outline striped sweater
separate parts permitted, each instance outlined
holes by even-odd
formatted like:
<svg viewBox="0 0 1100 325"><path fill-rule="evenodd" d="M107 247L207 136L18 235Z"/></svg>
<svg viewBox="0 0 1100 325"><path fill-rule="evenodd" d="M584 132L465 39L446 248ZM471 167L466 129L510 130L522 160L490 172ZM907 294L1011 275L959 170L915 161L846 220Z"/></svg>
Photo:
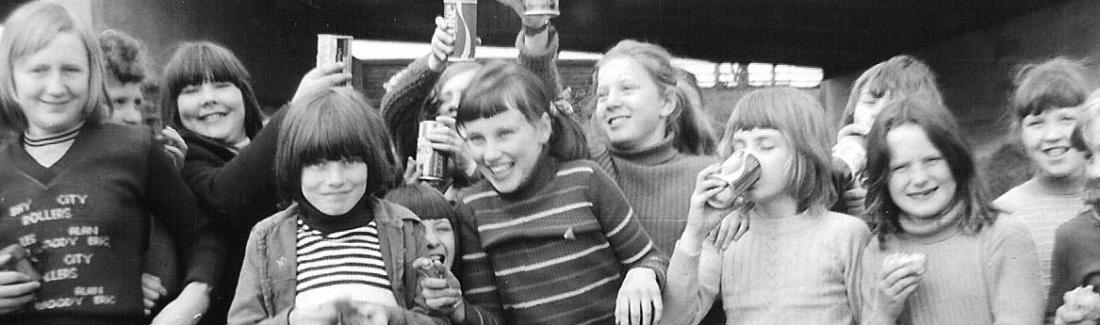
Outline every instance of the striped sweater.
<svg viewBox="0 0 1100 325"><path fill-rule="evenodd" d="M343 299L368 301L387 306L397 306L387 274L379 242L376 224L373 220L366 226L328 233L312 228L299 218L297 233L297 267L296 306L309 306L320 305Z"/></svg>
<svg viewBox="0 0 1100 325"><path fill-rule="evenodd" d="M616 296L627 270L636 266L654 269L661 284L669 261L657 248L643 228L614 182L594 162L583 160L558 163L555 159L543 156L540 160L532 178L515 193L499 194L485 180L461 192L459 236L462 255L459 274L467 302L479 308L473 310L467 309L467 323L487 323L478 315L502 313L508 324L613 324Z"/></svg>

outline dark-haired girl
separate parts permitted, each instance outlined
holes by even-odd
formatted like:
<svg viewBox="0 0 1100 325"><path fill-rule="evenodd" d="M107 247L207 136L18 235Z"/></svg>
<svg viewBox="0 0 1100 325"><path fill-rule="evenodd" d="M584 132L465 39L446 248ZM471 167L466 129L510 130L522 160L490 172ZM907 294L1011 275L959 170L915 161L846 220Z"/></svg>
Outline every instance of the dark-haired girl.
<svg viewBox="0 0 1100 325"><path fill-rule="evenodd" d="M984 184L977 175L972 155L953 117L941 103L918 95L888 104L875 120L868 138L868 212L875 226L874 238L863 252L861 266L862 324L1039 324L1042 320L1043 293L1038 282L1038 259L1030 233L1023 224L1003 217L988 201ZM915 257L901 264L896 253Z"/></svg>

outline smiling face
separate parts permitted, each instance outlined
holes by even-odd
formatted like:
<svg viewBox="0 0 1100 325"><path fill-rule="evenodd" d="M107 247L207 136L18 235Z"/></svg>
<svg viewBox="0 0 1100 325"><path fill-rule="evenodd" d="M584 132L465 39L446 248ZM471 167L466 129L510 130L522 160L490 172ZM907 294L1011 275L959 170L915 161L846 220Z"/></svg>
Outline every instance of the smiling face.
<svg viewBox="0 0 1100 325"><path fill-rule="evenodd" d="M1021 121L1021 138L1030 159L1038 168L1037 177L1060 178L1081 176L1086 162L1085 153L1070 148L1070 136L1076 124L1079 112L1079 108L1056 108L1045 110L1039 114L1025 116Z"/></svg>
<svg viewBox="0 0 1100 325"><path fill-rule="evenodd" d="M303 197L319 211L328 215L341 215L351 210L360 200L366 192L366 186L368 175L368 168L366 162L356 161L340 160L342 161L326 161L306 166L302 169L301 178L301 190Z"/></svg>
<svg viewBox="0 0 1100 325"><path fill-rule="evenodd" d="M450 269L453 264L455 249L455 241L453 229L450 221L446 219L428 219L422 221L426 229L425 236L425 240L427 244L429 257L443 261L445 266Z"/></svg>
<svg viewBox="0 0 1100 325"><path fill-rule="evenodd" d="M551 130L549 118L545 116L533 122L527 120L519 110L512 108L488 118L483 118L467 122L460 127L466 140L469 152L477 164L480 172L499 193L510 193L516 191L529 179L549 138Z"/></svg>
<svg viewBox="0 0 1100 325"><path fill-rule="evenodd" d="M662 91L642 65L630 58L622 57L606 61L599 67L597 85L597 102L594 117L598 126L607 136L614 147L622 149L645 149L658 145L666 136L665 124L668 117L673 111L675 102L671 91Z"/></svg>
<svg viewBox="0 0 1100 325"><path fill-rule="evenodd" d="M207 137L223 141L230 144L238 144L247 139L244 126L245 116L245 110L243 96L241 90L231 82L208 81L201 84L190 85L183 87L176 100L180 119L184 127L192 131Z"/></svg>
<svg viewBox="0 0 1100 325"><path fill-rule="evenodd" d="M749 189L748 198L756 203L765 203L782 198L787 199L792 198L787 188L789 182L791 161L796 150L791 147L781 131L774 129L757 129L736 131L733 135L733 148L734 152L741 151L754 155L760 161L761 175L758 181Z"/></svg>
<svg viewBox="0 0 1100 325"><path fill-rule="evenodd" d="M50 135L70 130L84 121L86 104L88 100L90 71L88 53L80 39L75 33L65 32L59 34L43 48L32 54L14 61L12 75L15 89L16 99L28 123L28 133L38 136Z"/></svg>
<svg viewBox="0 0 1100 325"><path fill-rule="evenodd" d="M886 142L889 149L889 170L888 189L891 198L901 211L901 217L921 221L934 221L929 219L941 217L943 211L947 209L956 193L957 185L947 161L942 153L932 143L923 129L914 124L904 124L889 131L886 136Z"/></svg>

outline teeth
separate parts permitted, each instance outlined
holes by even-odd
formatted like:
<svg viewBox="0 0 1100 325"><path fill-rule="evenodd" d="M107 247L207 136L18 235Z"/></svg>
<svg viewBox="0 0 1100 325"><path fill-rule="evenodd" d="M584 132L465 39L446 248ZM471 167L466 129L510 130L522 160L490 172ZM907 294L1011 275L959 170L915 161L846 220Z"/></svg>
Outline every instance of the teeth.
<svg viewBox="0 0 1100 325"><path fill-rule="evenodd" d="M495 174L499 174L507 171L510 167L510 165L496 165L498 166L494 166L490 167L490 170Z"/></svg>
<svg viewBox="0 0 1100 325"><path fill-rule="evenodd" d="M1068 151L1068 148L1062 147L1058 147L1056 148L1052 148L1044 150L1048 155L1060 155Z"/></svg>
<svg viewBox="0 0 1100 325"><path fill-rule="evenodd" d="M618 117L614 117L608 120L608 124L612 126L617 126L615 125L621 124L621 122L626 120L629 117L624 116L620 116Z"/></svg>

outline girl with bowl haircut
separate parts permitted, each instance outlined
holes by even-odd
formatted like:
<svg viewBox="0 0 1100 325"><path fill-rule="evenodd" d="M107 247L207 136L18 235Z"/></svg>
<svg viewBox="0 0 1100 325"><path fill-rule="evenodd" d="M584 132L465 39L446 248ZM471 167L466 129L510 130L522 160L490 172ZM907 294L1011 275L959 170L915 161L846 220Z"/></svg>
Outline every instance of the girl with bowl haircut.
<svg viewBox="0 0 1100 325"><path fill-rule="evenodd" d="M698 174L690 203L686 226L672 254L665 297L669 309L679 311L665 314L662 324L697 324L719 295L729 324L817 323L822 324L850 324L858 320L859 302L857 286L859 253L869 235L867 225L855 217L828 211L826 207L835 197L831 180L828 126L821 106L812 96L792 88L774 88L751 92L737 103L726 126L719 150L724 157L741 151L754 156L760 161L760 177L744 196L751 203L741 207L715 208L705 203L725 188L725 182L707 177L720 171L718 166L707 167ZM723 249L717 244L714 230L731 214L735 217L751 219L752 227L736 242Z"/></svg>
<svg viewBox="0 0 1100 325"><path fill-rule="evenodd" d="M381 117L356 91L348 88L331 88L304 96L293 103L281 125L275 170L279 192L292 205L255 225L249 239L235 297L229 313L229 324L283 323L331 324L363 318L390 324L447 324L446 319L428 317L418 305L417 270L411 263L418 257L427 256L423 224L409 210L374 196L389 189L395 169L391 152L392 145Z"/></svg>
<svg viewBox="0 0 1100 325"><path fill-rule="evenodd" d="M875 226L875 237L864 250L861 266L862 324L894 324L900 322L914 324L1039 324L1042 318L1042 293L1038 281L1038 258L1028 229L1022 223L1006 218L988 202L983 182L978 176L971 153L953 117L939 101L919 93L887 105L875 120L868 138L868 213ZM892 263L887 261L895 253L912 254L926 262Z"/></svg>

